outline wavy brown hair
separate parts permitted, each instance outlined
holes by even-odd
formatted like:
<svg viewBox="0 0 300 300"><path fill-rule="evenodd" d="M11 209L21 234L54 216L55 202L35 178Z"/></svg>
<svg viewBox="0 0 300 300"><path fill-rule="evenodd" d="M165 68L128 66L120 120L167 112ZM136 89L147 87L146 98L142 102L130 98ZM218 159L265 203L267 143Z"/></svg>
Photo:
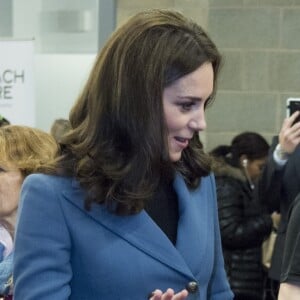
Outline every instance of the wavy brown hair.
<svg viewBox="0 0 300 300"><path fill-rule="evenodd" d="M206 176L210 171L210 159L203 153L202 145L196 133L188 148L183 151L182 159L177 164L172 164L169 159L162 100L163 90L176 80L192 72L205 63L211 63L214 71L214 91L220 64L221 57L215 45L199 25L177 12L168 10L150 10L136 14L112 35L98 56L85 87L70 114L71 131L62 141L60 154L56 162L45 171L49 173L53 173L75 177L87 192L86 208L93 202L105 204L117 214L130 214L139 212L144 206L146 201L151 198L162 177L174 175L175 171L180 172L189 186L194 187L198 184L202 176Z"/></svg>

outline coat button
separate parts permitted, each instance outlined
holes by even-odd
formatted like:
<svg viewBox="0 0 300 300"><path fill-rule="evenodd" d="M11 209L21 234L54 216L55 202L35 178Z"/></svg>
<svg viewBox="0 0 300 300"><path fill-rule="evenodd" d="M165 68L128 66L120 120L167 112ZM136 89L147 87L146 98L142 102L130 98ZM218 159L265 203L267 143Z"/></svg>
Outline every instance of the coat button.
<svg viewBox="0 0 300 300"><path fill-rule="evenodd" d="M186 286L187 291L190 293L196 293L198 289L198 283L194 281L190 281L192 282L189 282Z"/></svg>

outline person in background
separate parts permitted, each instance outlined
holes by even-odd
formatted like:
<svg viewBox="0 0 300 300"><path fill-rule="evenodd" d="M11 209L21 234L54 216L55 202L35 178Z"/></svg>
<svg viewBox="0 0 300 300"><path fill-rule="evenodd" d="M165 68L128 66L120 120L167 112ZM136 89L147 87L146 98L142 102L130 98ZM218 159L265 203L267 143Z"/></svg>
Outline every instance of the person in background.
<svg viewBox="0 0 300 300"><path fill-rule="evenodd" d="M258 186L258 192L261 203L268 208L270 213L276 212L280 213L281 218L277 232L277 236L274 247L269 274L271 280L274 299L277 299L284 245L290 207L300 190L300 122L293 124L300 112L298 111L284 120L278 137L274 137L267 163L260 178Z"/></svg>
<svg viewBox="0 0 300 300"><path fill-rule="evenodd" d="M282 264L278 300L296 300L300 299L300 194L298 194L290 209L290 217L289 217L284 250Z"/></svg>
<svg viewBox="0 0 300 300"><path fill-rule="evenodd" d="M24 126L10 125L0 127L0 298L9 299L12 292L13 249L16 218L19 200L20 189L24 178L35 171L40 166L54 157L58 148L56 143L52 136L40 130Z"/></svg>
<svg viewBox="0 0 300 300"><path fill-rule="evenodd" d="M221 57L214 43L198 24L175 11L154 9L138 13L130 19L112 35L97 58L86 85L70 113L71 130L60 142L60 152L55 161L44 167L43 174L35 174L27 177L23 185L19 218L16 236L14 273L15 283L15 300L85 299L176 300L190 299L197 300L230 300L233 296L226 277L222 253L218 219L214 177L211 173L211 158L204 152L198 133L206 128L205 108L214 98Z"/></svg>
<svg viewBox="0 0 300 300"><path fill-rule="evenodd" d="M60 141L64 134L66 134L71 128L69 120L61 118L55 120L54 121L50 129L50 132L52 135L56 140L58 142Z"/></svg>
<svg viewBox="0 0 300 300"><path fill-rule="evenodd" d="M260 174L266 162L269 146L266 140L260 134L253 132L243 132L233 138L231 145L221 145L212 150L211 153L215 160L213 169L216 177L217 193L220 226L223 250L227 274L231 288L234 294L234 299L239 300L263 300L263 285L264 273L262 263L262 243L267 238L271 231L272 227L272 221L270 215L264 212L263 208L259 204L254 194L255 183Z"/></svg>
<svg viewBox="0 0 300 300"><path fill-rule="evenodd" d="M0 127L7 125L11 124L10 123L8 120L1 115L0 116Z"/></svg>

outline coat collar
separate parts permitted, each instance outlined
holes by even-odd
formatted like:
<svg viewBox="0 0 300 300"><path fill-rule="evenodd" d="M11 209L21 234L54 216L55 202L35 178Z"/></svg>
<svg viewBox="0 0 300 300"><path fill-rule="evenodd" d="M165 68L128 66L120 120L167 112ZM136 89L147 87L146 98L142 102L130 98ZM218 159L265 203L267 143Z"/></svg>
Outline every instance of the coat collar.
<svg viewBox="0 0 300 300"><path fill-rule="evenodd" d="M216 177L217 176L226 176L231 177L235 179L246 183L247 179L242 169L232 166L228 163L222 158L217 158L213 160L213 171Z"/></svg>
<svg viewBox="0 0 300 300"><path fill-rule="evenodd" d="M185 240L187 237L187 229L181 228L182 233L178 231L177 242L178 246L175 247L161 230L144 210L135 215L127 216L118 216L111 213L102 205L97 204L93 204L90 211L84 210L84 203L85 193L80 187L79 183L73 179L72 184L72 189L68 189L63 192L65 199L94 219L97 223L126 241L143 252L164 264L178 271L188 277L193 277L191 270L186 261L186 257L191 256L186 252L190 252L185 244ZM189 226L186 222L186 204L189 200L191 195L186 186L183 179L177 174L174 183L174 187L178 197L180 214L183 212L185 222L180 218L181 227Z"/></svg>

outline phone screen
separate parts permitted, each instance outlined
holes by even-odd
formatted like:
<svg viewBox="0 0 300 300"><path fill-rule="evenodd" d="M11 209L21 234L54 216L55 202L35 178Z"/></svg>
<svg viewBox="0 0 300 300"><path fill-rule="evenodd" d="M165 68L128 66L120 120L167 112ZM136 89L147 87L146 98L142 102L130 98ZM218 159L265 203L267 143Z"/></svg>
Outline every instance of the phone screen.
<svg viewBox="0 0 300 300"><path fill-rule="evenodd" d="M300 98L289 98L287 101L287 108L288 116L290 116L296 111L300 111ZM293 124L300 121L300 116L298 116L294 122Z"/></svg>

